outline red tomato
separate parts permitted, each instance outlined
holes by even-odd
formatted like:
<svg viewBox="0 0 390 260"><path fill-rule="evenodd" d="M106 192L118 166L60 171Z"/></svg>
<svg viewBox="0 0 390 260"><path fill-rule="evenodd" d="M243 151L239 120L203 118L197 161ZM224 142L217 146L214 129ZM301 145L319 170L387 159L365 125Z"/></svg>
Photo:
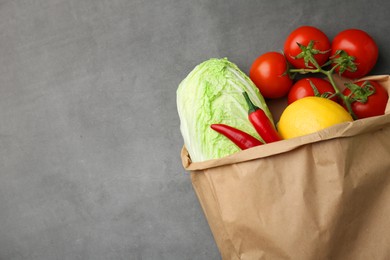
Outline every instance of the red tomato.
<svg viewBox="0 0 390 260"><path fill-rule="evenodd" d="M315 86L318 91L320 95L328 92L333 94L336 92L335 91L331 84L327 81L321 78L307 77L309 78L304 78L299 80L293 85L288 94L288 104L290 104L297 100L307 96L315 96L315 93L312 86L311 87L311 83ZM331 100L336 101L338 97L334 96L336 97L331 98Z"/></svg>
<svg viewBox="0 0 390 260"><path fill-rule="evenodd" d="M356 64L357 68L356 72L345 71L342 76L354 79L363 77L369 73L376 63L378 58L378 49L377 45L371 36L364 31L357 29L347 29L337 34L333 40L332 45L331 55L334 56L337 50L343 50L347 52L349 56L355 57L354 63Z"/></svg>
<svg viewBox="0 0 390 260"><path fill-rule="evenodd" d="M289 76L287 72L288 66L287 62L283 54L276 52L267 52L256 59L251 66L249 75L251 79L259 89L262 95L266 98L279 98L285 96L291 88L293 81Z"/></svg>
<svg viewBox="0 0 390 260"><path fill-rule="evenodd" d="M352 109L356 116L360 119L374 116L383 115L388 101L388 94L386 90L383 86L378 83L374 81L367 81L374 87L375 91L374 94L370 95L365 103L363 103L356 101L351 104ZM351 93L350 89L346 88L342 93L347 96ZM362 87L366 81L361 81L354 83L359 86ZM351 96L354 97L354 95Z"/></svg>
<svg viewBox="0 0 390 260"><path fill-rule="evenodd" d="M287 38L284 44L284 52L287 59L295 68L306 68L305 63L303 58L294 58L303 51L301 49L297 43L298 43L307 47L312 39L314 42L313 50L317 50L321 52L313 55L319 66L321 66L328 61L330 54L330 50L331 46L328 38L322 31L317 28L310 26L303 26L294 30ZM308 65L313 68L315 68L311 62Z"/></svg>

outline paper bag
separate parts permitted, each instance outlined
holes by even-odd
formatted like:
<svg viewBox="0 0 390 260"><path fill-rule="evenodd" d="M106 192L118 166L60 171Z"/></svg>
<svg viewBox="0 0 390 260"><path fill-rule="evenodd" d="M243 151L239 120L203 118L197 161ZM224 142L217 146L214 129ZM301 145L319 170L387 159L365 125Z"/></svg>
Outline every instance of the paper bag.
<svg viewBox="0 0 390 260"><path fill-rule="evenodd" d="M191 174L192 183L223 259L293 259L302 260L341 259L345 260L390 259L390 106L388 102L385 115L337 125L310 135L269 144L242 151L224 158L202 162L192 163L184 146L181 154L183 165ZM367 77L378 81L389 90L390 86L389 76Z"/></svg>

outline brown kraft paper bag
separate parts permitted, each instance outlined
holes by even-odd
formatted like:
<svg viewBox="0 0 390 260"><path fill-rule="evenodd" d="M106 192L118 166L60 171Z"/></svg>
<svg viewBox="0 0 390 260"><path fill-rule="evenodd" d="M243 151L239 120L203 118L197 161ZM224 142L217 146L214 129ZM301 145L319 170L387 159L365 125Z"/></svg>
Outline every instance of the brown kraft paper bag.
<svg viewBox="0 0 390 260"><path fill-rule="evenodd" d="M388 101L385 115L340 124L309 135L260 146L234 154L225 158L193 163L184 146L181 155L184 168L191 172L192 183L223 259L316 259L350 259L354 260L383 259L390 259L390 106ZM380 82L389 92L390 86L389 75L365 77Z"/></svg>

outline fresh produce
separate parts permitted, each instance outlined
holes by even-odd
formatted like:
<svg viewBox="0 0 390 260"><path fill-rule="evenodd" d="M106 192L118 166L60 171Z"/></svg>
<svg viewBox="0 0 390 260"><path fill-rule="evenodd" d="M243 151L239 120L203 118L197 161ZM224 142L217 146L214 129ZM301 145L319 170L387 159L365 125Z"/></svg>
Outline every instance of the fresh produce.
<svg viewBox="0 0 390 260"><path fill-rule="evenodd" d="M339 104L331 100L320 97L305 97L294 102L286 107L281 116L278 125L278 130L283 139L288 139L305 135L316 132L325 128L344 122L353 121L351 115Z"/></svg>
<svg viewBox="0 0 390 260"><path fill-rule="evenodd" d="M256 146L262 145L263 143L257 139L250 135L236 128L223 124L212 124L211 127L214 130L228 138L231 141L238 146L241 150L245 150Z"/></svg>
<svg viewBox="0 0 390 260"><path fill-rule="evenodd" d="M287 35L283 48L283 53L271 51L258 56L252 63L248 76L226 58L222 59L210 59L196 66L180 84L177 93L177 104L180 121L180 129L188 152L193 162L220 158L251 147L309 134L340 123L384 114L389 96L387 90L377 82L355 80L368 74L376 64L378 56L378 48L372 37L362 30L348 29L337 34L331 43L323 31L313 26L301 26ZM282 113L276 128L271 114L264 99L278 99L283 97L287 99L287 106ZM350 78L350 83L340 86L336 84L335 74Z"/></svg>
<svg viewBox="0 0 390 260"><path fill-rule="evenodd" d="M350 59L353 63L351 67L351 63L346 63L346 65L350 65L350 67L344 65L337 67L336 71L340 73L343 76L348 78L355 79L360 78L368 74L377 62L378 54L378 49L377 45L371 36L364 31L357 29L348 29L343 31L336 35L332 42L331 55L336 59L342 55L348 55L354 58ZM340 53L340 50L347 53ZM351 68L355 68L355 71L352 71Z"/></svg>
<svg viewBox="0 0 390 260"><path fill-rule="evenodd" d="M288 61L296 68L313 68L317 66L321 66L325 64L328 60L330 54L330 50L331 46L328 37L322 31L315 27L309 26L301 26L290 33L286 40L284 44L284 53ZM313 60L308 59L309 55L306 54L314 55L313 56L317 64L313 64Z"/></svg>
<svg viewBox="0 0 390 260"><path fill-rule="evenodd" d="M303 78L299 80L293 85L288 94L288 105L295 101L304 97L309 96L318 96L322 97L329 98L334 101L337 101L337 97L335 95L335 91L331 84L327 81L321 78L307 77L308 78Z"/></svg>
<svg viewBox="0 0 390 260"><path fill-rule="evenodd" d="M280 141L281 139L273 124L269 118L267 116L263 110L256 106L255 106L246 92L243 93L249 107L248 114L249 121L250 121L258 133L264 141L266 143L271 143L276 141Z"/></svg>
<svg viewBox="0 0 390 260"><path fill-rule="evenodd" d="M177 107L180 120L180 128L184 141L185 146L193 162L223 157L234 153L241 150L237 146L224 136L211 129L209 125L216 124L225 124L245 132L260 140L260 137L248 119L248 112L246 102L242 95L242 92L247 92L254 104L263 110L270 119L273 120L270 112L265 102L258 89L248 77L234 64L225 58L223 59L209 59L196 66L180 84L177 90Z"/></svg>
<svg viewBox="0 0 390 260"><path fill-rule="evenodd" d="M385 110L389 96L385 88L378 83L374 81L359 81L354 84L347 84L347 88L343 92L344 95L350 98L352 103L351 106L354 113L359 119L375 116L382 115L385 113Z"/></svg>
<svg viewBox="0 0 390 260"><path fill-rule="evenodd" d="M289 73L298 73L304 75L309 73L320 74L324 75L328 79L335 91L335 95L343 103L345 108L351 115L354 119L358 119L353 110L351 104L352 100L350 99L341 92L339 86L336 85L333 76L336 72L343 75L354 75L354 77L364 75L367 73L366 68L368 67L371 69L377 58L377 50L375 42L373 40L367 33L360 30L352 29L348 29L338 34L332 43L331 55L326 63L322 65L317 61L316 54L318 52L323 52L319 49L315 49L311 51L307 51L303 52L299 55L300 59L310 63L314 66L310 68L295 68L289 69ZM365 47L367 47L367 51L366 56L363 56ZM310 41L307 47L308 49L313 41ZM356 38L361 35L361 39ZM345 74L347 73L356 73L354 74ZM297 44L302 48L301 44ZM360 44L358 40L362 41ZM358 67L358 66L360 66L360 72ZM356 57L351 55L357 55ZM361 63L357 63L358 60Z"/></svg>
<svg viewBox="0 0 390 260"><path fill-rule="evenodd" d="M249 75L251 79L259 89L262 95L266 98L279 98L285 96L288 92L291 87L293 82L288 73L288 66L287 62L285 58L281 53L275 52L268 52L256 58L252 65L250 69Z"/></svg>

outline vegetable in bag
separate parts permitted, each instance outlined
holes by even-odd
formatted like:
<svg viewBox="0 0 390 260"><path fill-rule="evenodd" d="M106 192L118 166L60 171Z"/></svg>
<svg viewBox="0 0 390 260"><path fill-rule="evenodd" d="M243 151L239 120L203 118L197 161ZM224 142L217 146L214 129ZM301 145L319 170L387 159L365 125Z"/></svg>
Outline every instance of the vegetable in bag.
<svg viewBox="0 0 390 260"><path fill-rule="evenodd" d="M177 90L177 107L180 120L180 128L186 148L193 162L202 161L219 158L238 152L241 149L224 136L216 132L209 127L213 124L225 124L231 126L247 133L260 140L262 140L248 119L248 106L242 93L247 92L253 103L264 111L273 123L272 116L263 98L258 89L245 73L244 73L233 63L226 58L219 59L212 58L196 66L180 84Z"/></svg>

